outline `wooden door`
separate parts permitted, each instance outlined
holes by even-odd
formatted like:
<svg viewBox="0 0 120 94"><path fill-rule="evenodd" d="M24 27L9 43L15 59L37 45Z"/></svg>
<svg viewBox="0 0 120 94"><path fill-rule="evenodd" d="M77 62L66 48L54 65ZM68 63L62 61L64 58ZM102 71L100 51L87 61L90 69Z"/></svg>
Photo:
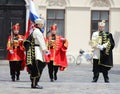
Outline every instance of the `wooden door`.
<svg viewBox="0 0 120 94"><path fill-rule="evenodd" d="M11 32L10 28L12 27L10 26L18 22L19 24L20 22L20 34L23 34L24 36L25 30L25 26L26 20L25 22L26 16L26 11L25 6L21 5L15 5L17 6L13 5L14 6L10 5L1 5L0 8L0 59L6 59L7 53L6 47L8 36L9 36Z"/></svg>

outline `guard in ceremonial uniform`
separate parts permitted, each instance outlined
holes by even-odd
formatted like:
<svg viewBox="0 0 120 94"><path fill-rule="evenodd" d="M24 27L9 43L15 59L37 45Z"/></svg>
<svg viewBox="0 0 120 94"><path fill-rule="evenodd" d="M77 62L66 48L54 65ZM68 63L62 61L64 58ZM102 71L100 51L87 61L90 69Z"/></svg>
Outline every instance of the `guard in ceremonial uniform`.
<svg viewBox="0 0 120 94"><path fill-rule="evenodd" d="M9 60L10 70L10 74L13 82L14 80L15 82L15 77L17 81L18 80L21 79L19 78L20 76L20 70L23 70L25 66L25 61L24 63L25 59L25 55L24 52L25 50L23 45L24 37L24 36L19 34L19 32L20 28L19 23L16 23L12 28L11 34L8 38L7 48L8 52L8 56L7 59Z"/></svg>
<svg viewBox="0 0 120 94"><path fill-rule="evenodd" d="M34 30L28 38L24 43L24 45L26 49L27 63L26 61L28 68L28 70L30 74L31 84L31 88L40 89L44 88L43 87L38 85L38 83L42 73L42 71L45 65L44 60L44 55L50 52L47 50L47 49L43 35L42 31L40 30L42 29L44 25L44 21L41 19L39 18L35 20L35 28Z"/></svg>
<svg viewBox="0 0 120 94"><path fill-rule="evenodd" d="M47 45L49 52L50 50L50 56L49 54L47 58L48 70L51 83L52 82L55 80L57 80L57 73L59 68L62 72L67 66L68 66L66 56L66 51L68 47L68 41L64 38L63 37L56 34L58 28L56 24L55 24L51 26L48 38L47 39Z"/></svg>
<svg viewBox="0 0 120 94"><path fill-rule="evenodd" d="M113 67L113 58L112 51L115 45L114 40L111 33L104 31L105 27L105 22L104 20L98 23L98 31L94 32L92 35L92 39L90 43L91 47L92 45L93 51L93 76L94 74L93 79L92 83L93 82L97 82L99 75L100 72L102 72L104 79L105 82L108 83L109 83L108 71Z"/></svg>

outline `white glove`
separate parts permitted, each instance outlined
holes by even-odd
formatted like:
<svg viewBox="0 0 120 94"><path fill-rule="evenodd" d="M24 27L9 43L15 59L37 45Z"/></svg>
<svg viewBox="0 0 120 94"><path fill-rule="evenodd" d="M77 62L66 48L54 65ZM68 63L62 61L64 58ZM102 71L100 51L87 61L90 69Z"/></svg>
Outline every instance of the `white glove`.
<svg viewBox="0 0 120 94"><path fill-rule="evenodd" d="M64 41L65 39L66 38L62 38L60 39Z"/></svg>
<svg viewBox="0 0 120 94"><path fill-rule="evenodd" d="M104 48L104 46L102 45L97 45L97 48L101 50L101 52Z"/></svg>
<svg viewBox="0 0 120 94"><path fill-rule="evenodd" d="M22 41L24 40L20 38L17 40Z"/></svg>
<svg viewBox="0 0 120 94"><path fill-rule="evenodd" d="M104 46L102 44L100 50L102 51L104 48Z"/></svg>
<svg viewBox="0 0 120 94"><path fill-rule="evenodd" d="M15 52L13 50L9 50L10 54L13 54Z"/></svg>

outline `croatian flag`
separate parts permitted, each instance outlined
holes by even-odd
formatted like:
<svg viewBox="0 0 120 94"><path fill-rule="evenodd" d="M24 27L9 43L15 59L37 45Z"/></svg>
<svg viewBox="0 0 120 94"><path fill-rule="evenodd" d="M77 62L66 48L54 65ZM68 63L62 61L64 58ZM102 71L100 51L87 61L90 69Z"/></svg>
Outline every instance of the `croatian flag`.
<svg viewBox="0 0 120 94"><path fill-rule="evenodd" d="M29 10L29 14L28 25L27 30L25 34L25 39L27 39L30 34L31 34L34 29L34 21L39 18L39 17L35 9L35 7L33 1L34 0L29 0L29 5L30 3Z"/></svg>
<svg viewBox="0 0 120 94"><path fill-rule="evenodd" d="M33 1L34 0L29 0L30 2L30 19L33 23L36 19L40 18L39 17L35 9L35 7Z"/></svg>

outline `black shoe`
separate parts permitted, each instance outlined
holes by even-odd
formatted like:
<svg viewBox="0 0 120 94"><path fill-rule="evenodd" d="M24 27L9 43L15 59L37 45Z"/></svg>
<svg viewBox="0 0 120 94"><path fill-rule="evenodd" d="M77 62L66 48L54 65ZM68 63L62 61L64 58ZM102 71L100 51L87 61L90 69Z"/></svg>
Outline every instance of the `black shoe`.
<svg viewBox="0 0 120 94"><path fill-rule="evenodd" d="M18 78L17 76L16 80L20 80L19 76Z"/></svg>
<svg viewBox="0 0 120 94"><path fill-rule="evenodd" d="M55 73L54 78L54 80L57 80L57 75Z"/></svg>
<svg viewBox="0 0 120 94"><path fill-rule="evenodd" d="M111 83L109 81L105 81L105 83Z"/></svg>
<svg viewBox="0 0 120 94"><path fill-rule="evenodd" d="M15 77L11 77L12 81L14 82L15 81Z"/></svg>
<svg viewBox="0 0 120 94"><path fill-rule="evenodd" d="M97 82L97 79L93 79L92 83L93 82Z"/></svg>
<svg viewBox="0 0 120 94"><path fill-rule="evenodd" d="M54 82L54 80L52 79L49 81Z"/></svg>
<svg viewBox="0 0 120 94"><path fill-rule="evenodd" d="M108 79L107 80L106 78L105 83L110 83Z"/></svg>
<svg viewBox="0 0 120 94"><path fill-rule="evenodd" d="M12 81L15 82L15 78L12 78Z"/></svg>
<svg viewBox="0 0 120 94"><path fill-rule="evenodd" d="M31 88L36 89L43 89L43 87L38 85L34 86L31 86Z"/></svg>

